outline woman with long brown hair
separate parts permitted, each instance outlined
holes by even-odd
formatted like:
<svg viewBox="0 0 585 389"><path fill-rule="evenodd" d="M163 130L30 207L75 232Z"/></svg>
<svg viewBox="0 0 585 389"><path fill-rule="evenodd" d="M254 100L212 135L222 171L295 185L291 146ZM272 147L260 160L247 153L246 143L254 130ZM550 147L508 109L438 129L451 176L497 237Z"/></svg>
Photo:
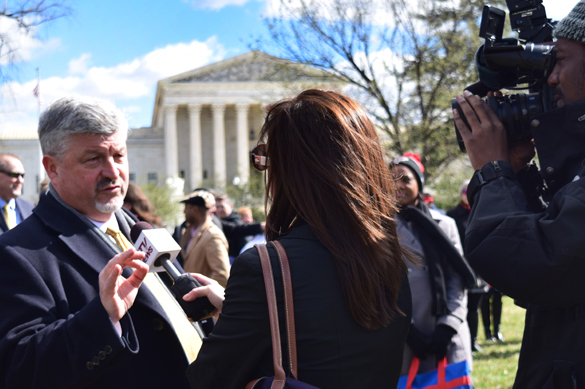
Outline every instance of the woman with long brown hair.
<svg viewBox="0 0 585 389"><path fill-rule="evenodd" d="M162 227L162 218L156 214L156 210L150 201L138 185L129 182L124 201L124 207L135 215L139 220L147 222L155 227Z"/></svg>
<svg viewBox="0 0 585 389"><path fill-rule="evenodd" d="M404 264L393 218L396 212L392 177L384 162L376 131L363 108L340 93L308 89L292 99L282 101L268 107L266 121L261 131L259 144L254 150L258 168L266 169L267 241L280 240L288 255L291 269L296 327L299 380L321 388L388 388L396 386L402 362L402 354L411 314L410 293ZM233 264L218 322L210 337L206 339L197 359L187 371L193 388L240 388L255 377L274 375L268 313L262 273L257 249L250 249L239 256ZM268 245L273 268L281 320L285 317L282 309L282 280L275 250ZM206 280L198 277L202 283L215 287ZM191 298L205 292L195 290Z"/></svg>

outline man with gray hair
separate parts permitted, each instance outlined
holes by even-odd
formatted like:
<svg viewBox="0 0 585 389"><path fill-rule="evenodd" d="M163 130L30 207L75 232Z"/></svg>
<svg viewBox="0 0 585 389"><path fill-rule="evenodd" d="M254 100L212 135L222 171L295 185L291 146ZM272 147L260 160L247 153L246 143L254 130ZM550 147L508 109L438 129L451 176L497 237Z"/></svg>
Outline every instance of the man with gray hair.
<svg viewBox="0 0 585 389"><path fill-rule="evenodd" d="M0 234L13 228L20 223L31 214L33 208L33 204L21 198L25 172L24 167L20 159L16 155L9 153L0 153L0 205L3 215L0 219Z"/></svg>
<svg viewBox="0 0 585 389"><path fill-rule="evenodd" d="M128 166L126 144L128 125L122 113L110 102L88 98L64 98L55 102L42 114L39 124L39 137L43 153L43 164L51 182L48 192L42 195L32 215L17 228L0 236L0 256L3 260L3 270L0 274L0 374L0 386L7 388L68 387L110 388L115 387L188 387L184 372L189 362L194 359L201 340L159 278L141 261L144 254L133 249L128 239L130 227L136 222L133 216L121 209L128 182Z"/></svg>

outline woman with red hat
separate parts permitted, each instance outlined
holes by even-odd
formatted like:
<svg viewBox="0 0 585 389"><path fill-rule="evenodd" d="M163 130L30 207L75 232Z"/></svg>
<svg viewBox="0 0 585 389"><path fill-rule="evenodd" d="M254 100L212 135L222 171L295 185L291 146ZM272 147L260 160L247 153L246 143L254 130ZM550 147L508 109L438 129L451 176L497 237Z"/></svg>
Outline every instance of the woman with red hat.
<svg viewBox="0 0 585 389"><path fill-rule="evenodd" d="M424 183L424 168L417 154L409 153L395 159L390 165L396 186L396 196L399 207L399 211L396 222L401 245L408 248L418 262L414 263L407 259L408 275L412 295L413 315L403 359L402 374L407 374L413 357L417 356L420 361L419 373L423 373L437 368L438 362L446 356L448 364L467 360L471 364L471 349L469 329L466 321L467 311L466 286L474 284L474 277L467 263L461 256L462 251L456 225L454 220L429 208L421 197Z"/></svg>

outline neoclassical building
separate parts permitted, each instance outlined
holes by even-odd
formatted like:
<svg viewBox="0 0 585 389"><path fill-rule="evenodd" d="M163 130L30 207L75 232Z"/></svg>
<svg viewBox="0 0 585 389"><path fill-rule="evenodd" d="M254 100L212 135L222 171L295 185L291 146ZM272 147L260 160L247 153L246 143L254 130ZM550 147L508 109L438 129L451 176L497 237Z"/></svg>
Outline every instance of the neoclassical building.
<svg viewBox="0 0 585 389"><path fill-rule="evenodd" d="M183 179L186 192L203 185L221 188L227 185L246 182L249 175L249 153L258 141L258 133L264 121L264 107L268 104L292 95L308 87L320 87L330 89L340 89L342 85L320 70L297 65L255 50L232 58L162 80L158 82L151 127L133 130L129 143L129 154L133 179L139 184L155 179L176 182L175 177Z"/></svg>
<svg viewBox="0 0 585 389"><path fill-rule="evenodd" d="M310 87L340 90L343 85L323 71L290 62L257 51L247 53L158 81L151 126L132 129L127 143L130 169L130 180L140 185L148 183L164 183L173 186L177 195L203 185L220 189L227 185L245 182L249 175L249 153L258 140L258 133L264 121L264 107L268 104L292 95ZM6 131L0 133L0 152L8 151L20 155L26 170L26 176L23 196L34 203L38 197L38 183L44 178L36 129L31 129L30 133L16 134Z"/></svg>

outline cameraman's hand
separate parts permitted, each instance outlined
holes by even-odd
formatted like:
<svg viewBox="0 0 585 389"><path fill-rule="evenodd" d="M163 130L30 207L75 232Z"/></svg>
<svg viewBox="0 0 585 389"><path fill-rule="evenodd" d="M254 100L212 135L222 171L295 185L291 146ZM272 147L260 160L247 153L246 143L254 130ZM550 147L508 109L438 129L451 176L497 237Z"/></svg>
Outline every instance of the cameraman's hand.
<svg viewBox="0 0 585 389"><path fill-rule="evenodd" d="M462 137L471 163L475 170L480 170L487 162L499 160L510 162L510 156L507 144L507 140L505 128L495 113L487 105L483 100L468 91L464 91L464 94L456 97L458 103L471 128L468 128L457 110L453 110L453 115L455 123Z"/></svg>

